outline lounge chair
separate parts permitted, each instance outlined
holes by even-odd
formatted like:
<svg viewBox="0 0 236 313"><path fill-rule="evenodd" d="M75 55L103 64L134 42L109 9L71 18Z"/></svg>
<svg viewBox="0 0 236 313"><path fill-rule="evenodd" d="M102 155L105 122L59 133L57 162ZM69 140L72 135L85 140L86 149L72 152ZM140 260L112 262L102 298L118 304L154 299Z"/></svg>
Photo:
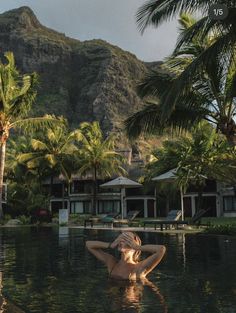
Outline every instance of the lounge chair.
<svg viewBox="0 0 236 313"><path fill-rule="evenodd" d="M118 212L112 212L110 213L105 216L101 218L101 223L102 221L103 225L107 224L111 224L111 226L113 226L114 220L115 218L119 216L120 213Z"/></svg>
<svg viewBox="0 0 236 313"><path fill-rule="evenodd" d="M180 219L180 218L182 214L180 210L171 210L166 217L167 218L162 219L148 220L144 220L144 230L147 224L155 225L154 226L155 228L155 230L157 225L160 225L162 231L163 229L163 225L171 225L173 222L173 224Z"/></svg>
<svg viewBox="0 0 236 313"><path fill-rule="evenodd" d="M113 221L115 217L116 217L121 213L116 212L112 212L102 217L90 217L84 220L84 226L86 229L87 224L90 224L91 227L95 226L93 225L99 223L103 223L103 225L108 224L112 224L113 226Z"/></svg>
<svg viewBox="0 0 236 313"><path fill-rule="evenodd" d="M115 226L119 227L125 225L130 225L134 220L139 213L141 211L135 210L134 211L130 211L127 213L127 217L123 219L114 219L113 224L113 226Z"/></svg>
<svg viewBox="0 0 236 313"><path fill-rule="evenodd" d="M161 231L163 231L163 226L164 224L166 228L173 225L174 226L178 229L178 226L181 225L192 225L198 223L196 222L200 222L201 219L208 210L200 209L199 211L194 214L194 216L187 221L186 220L182 221L180 219L181 215L181 211L176 211L174 211L179 213L177 214L176 213L176 218L171 220L171 219L168 218L169 216L170 215L174 217L174 214L171 210L166 218L167 219L159 220L155 220L147 221L149 220L144 221L144 229L146 225L146 224L150 224L154 225L155 228L155 230L157 225L160 225Z"/></svg>

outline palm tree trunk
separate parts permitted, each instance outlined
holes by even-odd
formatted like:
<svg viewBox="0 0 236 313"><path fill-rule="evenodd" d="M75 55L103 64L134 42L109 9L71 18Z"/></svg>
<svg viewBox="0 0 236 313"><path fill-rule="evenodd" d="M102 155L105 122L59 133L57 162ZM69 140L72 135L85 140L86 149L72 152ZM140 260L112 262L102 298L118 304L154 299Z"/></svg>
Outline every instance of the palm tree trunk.
<svg viewBox="0 0 236 313"><path fill-rule="evenodd" d="M197 209L197 213L201 208L202 210L203 198L203 190L204 186L202 185L201 184L198 188L198 198Z"/></svg>
<svg viewBox="0 0 236 313"><path fill-rule="evenodd" d="M64 202L65 194L65 189L64 180L62 183L62 209L65 209L65 200Z"/></svg>
<svg viewBox="0 0 236 313"><path fill-rule="evenodd" d="M165 211L166 217L168 215L170 207L170 200L168 196L166 198L166 203L165 210L166 212Z"/></svg>
<svg viewBox="0 0 236 313"><path fill-rule="evenodd" d="M50 178L50 197L54 196L53 195L53 175L51 175Z"/></svg>
<svg viewBox="0 0 236 313"><path fill-rule="evenodd" d="M233 146L236 146L236 125L233 119L231 119L230 122L224 121L218 124L218 129L220 129L221 133L225 136L229 144Z"/></svg>
<svg viewBox="0 0 236 313"><path fill-rule="evenodd" d="M4 139L1 143L0 150L0 218L4 217L3 216L2 200L3 190L3 186L4 172L5 162L6 146L6 142Z"/></svg>
<svg viewBox="0 0 236 313"><path fill-rule="evenodd" d="M95 215L97 214L97 170L95 166L94 170L94 174L93 189L93 194L92 209L92 214Z"/></svg>

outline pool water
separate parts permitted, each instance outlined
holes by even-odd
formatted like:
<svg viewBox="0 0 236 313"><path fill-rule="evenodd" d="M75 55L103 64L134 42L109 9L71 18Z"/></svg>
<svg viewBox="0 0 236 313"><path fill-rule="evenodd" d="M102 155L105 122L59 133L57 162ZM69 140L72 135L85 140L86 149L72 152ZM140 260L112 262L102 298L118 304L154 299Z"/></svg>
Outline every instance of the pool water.
<svg viewBox="0 0 236 313"><path fill-rule="evenodd" d="M138 232L144 244L164 244L167 248L167 254L157 268L150 273L146 282L135 282L117 281L109 279L106 268L85 249L85 240L96 240L111 241L120 233L113 231L89 230L61 228L31 228L0 228L0 271L1 275L0 312L9 313L57 313L75 313L79 312L90 313L122 312L129 313L184 313L236 313L236 237L178 234L166 234Z"/></svg>

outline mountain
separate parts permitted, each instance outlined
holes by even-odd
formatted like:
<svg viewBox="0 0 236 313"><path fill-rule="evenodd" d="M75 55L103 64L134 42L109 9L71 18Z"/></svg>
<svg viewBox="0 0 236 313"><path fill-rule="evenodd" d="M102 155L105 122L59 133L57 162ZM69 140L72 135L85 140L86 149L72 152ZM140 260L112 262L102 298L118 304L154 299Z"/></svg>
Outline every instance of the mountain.
<svg viewBox="0 0 236 313"><path fill-rule="evenodd" d="M2 60L5 51L13 51L18 69L24 73L36 71L40 78L40 83L37 100L34 106L33 114L41 115L45 113L50 113L66 116L72 126L77 126L82 121L98 120L105 131L122 127L122 123L125 118L143 106L142 100L136 95L136 85L150 66L139 60L136 56L102 40L81 41L70 38L61 33L57 32L42 25L29 7L21 7L0 15L0 55Z"/></svg>

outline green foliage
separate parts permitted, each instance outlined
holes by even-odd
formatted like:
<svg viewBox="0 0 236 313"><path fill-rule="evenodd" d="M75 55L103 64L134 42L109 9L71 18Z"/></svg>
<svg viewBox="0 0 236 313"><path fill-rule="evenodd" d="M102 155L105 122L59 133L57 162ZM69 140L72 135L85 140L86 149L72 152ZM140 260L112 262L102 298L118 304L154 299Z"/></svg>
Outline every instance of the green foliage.
<svg viewBox="0 0 236 313"><path fill-rule="evenodd" d="M141 31L143 31L150 25L157 27L162 23L170 20L180 14L187 13L193 14L195 12L199 13L200 10L202 18L194 24L185 24L185 30L179 39L177 45L177 49L180 49L187 44L197 40L204 43L205 38L213 34L218 34L217 39L209 45L203 53L199 54L195 62L191 64L188 70L185 74L186 82L190 80L196 73L198 68L211 63L212 60L216 59L226 61L229 55L234 52L235 48L236 40L235 30L236 26L236 13L235 11L236 1L223 0L219 3L227 5L229 12L228 16L222 21L210 19L207 15L209 8L209 0L167 0L159 1L149 0L139 8L137 15L137 22ZM213 0L212 4L218 2ZM183 80L181 86L184 86Z"/></svg>
<svg viewBox="0 0 236 313"><path fill-rule="evenodd" d="M33 73L30 75L21 75L16 68L14 56L12 52L6 52L5 57L7 62L5 63L0 62L0 127L1 125L0 139L1 143L0 148L1 149L0 154L0 216L2 216L2 196L1 194L4 174L5 166L6 144L9 138L11 129L12 130L20 129L26 132L43 128L43 127L61 123L62 122L52 116L38 117L31 118L29 115L31 108L36 96L37 74Z"/></svg>
<svg viewBox="0 0 236 313"><path fill-rule="evenodd" d="M48 207L48 197L41 188L40 184L37 180L37 176L30 178L26 176L22 176L20 181L9 183L8 188L8 204L9 210L13 216L24 215L29 215L33 213L37 209Z"/></svg>
<svg viewBox="0 0 236 313"><path fill-rule="evenodd" d="M7 223L8 221L12 219L12 216L9 214L5 214L3 219L1 219L1 224L3 225Z"/></svg>
<svg viewBox="0 0 236 313"><path fill-rule="evenodd" d="M79 134L77 130L70 132L66 122L61 118L62 123L61 126L56 126L48 128L42 131L31 139L32 152L22 154L18 156L18 160L27 166L29 170L39 169L41 171L48 174L51 172L52 175L56 173L59 174L63 174L63 175L67 182L69 182L71 178L72 171L76 169L74 168L75 160L75 152L77 151L77 147L75 145L75 141L78 140Z"/></svg>
<svg viewBox="0 0 236 313"><path fill-rule="evenodd" d="M122 166L125 161L121 154L117 153L115 150L116 139L116 135L112 134L105 138L104 137L101 129L98 122L89 123L85 122L80 125L80 129L81 137L78 145L79 171L81 175L92 174L95 180L97 177L104 178L110 177L115 174L117 175L122 174L126 172Z"/></svg>
<svg viewBox="0 0 236 313"><path fill-rule="evenodd" d="M95 214L97 210L97 182L98 178L107 178L113 175L118 175L126 173L126 171L123 167L125 161L122 155L115 151L115 145L117 140L117 136L115 134L111 134L105 138L98 122L89 123L85 122L80 125L80 136L78 146L78 160L79 174L83 176L92 176L94 182L93 187L93 198L92 202L93 212Z"/></svg>
<svg viewBox="0 0 236 313"><path fill-rule="evenodd" d="M212 225L208 226L205 230L205 233L211 234L228 235L236 235L236 225L234 224L227 224L223 225Z"/></svg>
<svg viewBox="0 0 236 313"><path fill-rule="evenodd" d="M195 185L200 192L205 184L205 179L212 179L224 181L230 183L234 183L236 175L236 159L232 153L235 149L230 146L221 135L217 134L216 130L209 124L207 122L203 122L192 128L192 133L174 140L168 140L163 142L163 146L153 151L154 159L145 166L144 179L149 181L154 177L159 175L169 170L176 168L176 177L175 184L163 184L159 183L159 190L168 190L169 194L172 188L176 188L175 185L181 186L185 191L190 185Z"/></svg>
<svg viewBox="0 0 236 313"><path fill-rule="evenodd" d="M29 221L31 220L30 216L22 215L21 215L17 218L19 219L21 224L24 225L28 225L32 222Z"/></svg>
<svg viewBox="0 0 236 313"><path fill-rule="evenodd" d="M221 31L216 31L213 33L209 32L202 37L191 37L191 40L182 42L175 50L171 56L155 71L150 71L142 81L138 87L141 97L145 96L154 97L155 101L149 102L145 108L129 118L126 122L126 129L129 137L134 138L143 133L150 133L163 132L163 130L170 130L189 129L203 119L209 121L217 127L226 137L229 142L235 144L236 142L236 127L234 116L236 111L235 98L236 65L235 58L236 58L235 49L232 49L232 54L227 52L234 46L227 47L230 49L224 51L224 57L219 55L213 56L206 63L201 61L222 35ZM181 32L179 38L180 41L187 32L191 32L193 27L199 23L190 15L186 14L182 14L180 18ZM153 1L151 6L144 6L141 14L145 20L152 10L157 10L158 15L153 16L154 20L159 18L159 4ZM181 1L184 8L187 1ZM165 11L164 6L161 10ZM152 18L149 22L153 22Z"/></svg>

